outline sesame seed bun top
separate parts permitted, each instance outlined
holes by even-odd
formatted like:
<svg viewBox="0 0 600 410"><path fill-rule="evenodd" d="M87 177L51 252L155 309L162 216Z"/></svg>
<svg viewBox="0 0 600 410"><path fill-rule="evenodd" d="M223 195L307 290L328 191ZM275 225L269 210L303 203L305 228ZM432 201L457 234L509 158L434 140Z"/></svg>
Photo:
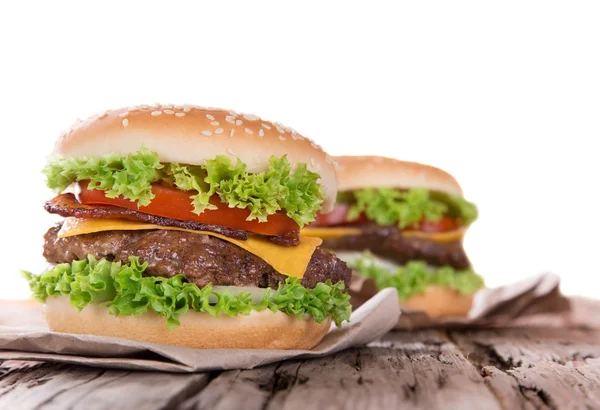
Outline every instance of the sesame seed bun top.
<svg viewBox="0 0 600 410"><path fill-rule="evenodd" d="M378 156L342 156L333 158L339 165L337 172L339 192L365 188L387 187L403 189L420 188L463 196L462 189L454 177L442 170L431 166L413 162L409 162Z"/></svg>
<svg viewBox="0 0 600 410"><path fill-rule="evenodd" d="M247 165L247 171L251 173L263 172L269 165L269 158L273 155L280 157L286 154L290 164L305 163L309 170L318 173L326 196L323 206L324 213L331 210L336 197L336 178L333 160L317 144L288 127L261 119L257 116L220 109L183 105L143 105L107 111L78 122L60 136L55 146L54 153L59 156L78 157L98 156L109 153L124 154L133 153L144 147L158 154L161 162L172 162L195 165L204 165L205 161L224 154L234 160L238 158Z"/></svg>

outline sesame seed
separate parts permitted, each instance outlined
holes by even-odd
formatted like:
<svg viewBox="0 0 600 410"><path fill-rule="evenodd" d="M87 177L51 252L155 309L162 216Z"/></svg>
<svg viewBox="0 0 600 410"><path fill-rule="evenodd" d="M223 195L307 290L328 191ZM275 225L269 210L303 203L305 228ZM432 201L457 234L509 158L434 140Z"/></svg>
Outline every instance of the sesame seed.
<svg viewBox="0 0 600 410"><path fill-rule="evenodd" d="M98 116L98 119L101 119L107 116L108 112L106 111L102 113Z"/></svg>
<svg viewBox="0 0 600 410"><path fill-rule="evenodd" d="M327 154L325 157L325 162L328 164L332 164L333 160L334 159L330 158L332 157Z"/></svg>
<svg viewBox="0 0 600 410"><path fill-rule="evenodd" d="M247 128L245 128L245 132L249 134L253 134L253 131L251 129Z"/></svg>
<svg viewBox="0 0 600 410"><path fill-rule="evenodd" d="M272 127L267 124L263 123L260 125L266 129L269 129L270 131L271 128Z"/></svg>
<svg viewBox="0 0 600 410"><path fill-rule="evenodd" d="M207 118L212 121L215 120L215 117L210 114L206 114L206 118Z"/></svg>
<svg viewBox="0 0 600 410"><path fill-rule="evenodd" d="M174 108L177 109L181 109L184 108L180 105L175 105Z"/></svg>
<svg viewBox="0 0 600 410"><path fill-rule="evenodd" d="M313 167L314 167L316 162L315 157L311 157L310 162Z"/></svg>
<svg viewBox="0 0 600 410"><path fill-rule="evenodd" d="M122 123L123 127L127 127L129 124L129 120L126 118L122 120Z"/></svg>
<svg viewBox="0 0 600 410"><path fill-rule="evenodd" d="M276 129L282 134L286 132L285 131L279 124L275 124Z"/></svg>
<svg viewBox="0 0 600 410"><path fill-rule="evenodd" d="M243 117L244 118L250 121L255 121L259 119L259 117L255 115L251 114L244 114Z"/></svg>
<svg viewBox="0 0 600 410"><path fill-rule="evenodd" d="M212 134L212 132L208 130L203 130L205 131L201 131L202 134L206 136L211 136Z"/></svg>
<svg viewBox="0 0 600 410"><path fill-rule="evenodd" d="M173 108L173 105L171 104L170 104L163 105L163 108L167 108L168 109Z"/></svg>
<svg viewBox="0 0 600 410"><path fill-rule="evenodd" d="M287 138L282 135L279 135L279 139L283 141L283 140L287 140L285 139Z"/></svg>
<svg viewBox="0 0 600 410"><path fill-rule="evenodd" d="M258 133L260 137L263 137L264 135L264 130L262 129L260 129Z"/></svg>
<svg viewBox="0 0 600 410"><path fill-rule="evenodd" d="M162 111L154 111L150 114L153 116L157 116L162 114Z"/></svg>
<svg viewBox="0 0 600 410"><path fill-rule="evenodd" d="M179 112L175 113L176 118L177 117L181 117L185 116L185 113L183 112Z"/></svg>
<svg viewBox="0 0 600 410"><path fill-rule="evenodd" d="M119 114L119 117L123 118L127 116L128 116L129 112L127 112Z"/></svg>
<svg viewBox="0 0 600 410"><path fill-rule="evenodd" d="M191 111L191 107L187 106L186 105L183 109L184 112L187 112Z"/></svg>
<svg viewBox="0 0 600 410"><path fill-rule="evenodd" d="M232 155L236 156L236 153L232 150L230 149L232 148L228 148L227 151L229 153Z"/></svg>
<svg viewBox="0 0 600 410"><path fill-rule="evenodd" d="M233 137L234 135L235 130L233 127L230 132L230 137Z"/></svg>
<svg viewBox="0 0 600 410"><path fill-rule="evenodd" d="M243 123L243 121L241 120L236 120L235 123L237 125L242 125Z"/></svg>
<svg viewBox="0 0 600 410"><path fill-rule="evenodd" d="M216 126L220 125L219 121L213 121L212 120L211 125Z"/></svg>
<svg viewBox="0 0 600 410"><path fill-rule="evenodd" d="M174 114L175 113L174 111L170 109L165 109L167 110L163 110L164 113L170 115Z"/></svg>
<svg viewBox="0 0 600 410"><path fill-rule="evenodd" d="M146 109L150 108L150 106L146 104L143 104L138 107L141 109Z"/></svg>
<svg viewBox="0 0 600 410"><path fill-rule="evenodd" d="M235 117L233 116L226 116L225 119L227 122L234 124L235 122Z"/></svg>
<svg viewBox="0 0 600 410"><path fill-rule="evenodd" d="M156 103L151 106L154 108L160 108L161 105L158 103Z"/></svg>
<svg viewBox="0 0 600 410"><path fill-rule="evenodd" d="M321 171L322 169L322 167L320 163L318 163L317 166L316 165L318 171Z"/></svg>
<svg viewBox="0 0 600 410"><path fill-rule="evenodd" d="M139 108L135 106L131 106L133 107L130 107L129 106L128 111L132 112L140 110L139 109Z"/></svg>
<svg viewBox="0 0 600 410"><path fill-rule="evenodd" d="M312 141L310 141L310 145L315 149L319 149L320 151L321 147Z"/></svg>
<svg viewBox="0 0 600 410"><path fill-rule="evenodd" d="M214 130L215 135L216 134L220 134L223 133L224 129L223 131L223 128L218 128Z"/></svg>

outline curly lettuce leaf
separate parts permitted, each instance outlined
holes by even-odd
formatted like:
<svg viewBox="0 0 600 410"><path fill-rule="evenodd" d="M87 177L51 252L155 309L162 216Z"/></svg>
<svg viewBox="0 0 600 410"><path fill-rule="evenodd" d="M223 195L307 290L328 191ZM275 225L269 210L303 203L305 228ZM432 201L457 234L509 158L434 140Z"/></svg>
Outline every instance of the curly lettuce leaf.
<svg viewBox="0 0 600 410"><path fill-rule="evenodd" d="M393 270L378 265L370 253L365 254L348 262L349 266L362 277L373 279L379 289L392 287L397 289L400 300L405 300L413 295L424 292L431 285L447 287L465 295L473 294L484 286L484 280L471 269L457 270L450 266L445 266L437 268L429 266L424 261L411 261L404 265Z"/></svg>
<svg viewBox="0 0 600 410"><path fill-rule="evenodd" d="M282 210L301 227L314 220L316 213L324 200L324 192L318 181L321 176L308 170L305 164L299 163L292 172L290 163L285 155L279 158L271 156L269 168L259 173L250 173L246 171L246 165L238 159L235 165L227 156L218 156L214 159L206 161L206 166L196 166L174 163L160 163L157 154L143 147L137 153L124 156L110 154L99 157L83 158L58 158L50 161L43 171L47 177L47 186L60 192L75 181L90 180L88 188L103 190L110 199L121 196L132 201L138 201L138 206L147 206L154 197L151 187L152 183L162 181L171 184L181 190L191 192L190 198L194 208L193 212L197 214L217 207L209 202L212 196L216 195L230 207L248 209L250 213L247 220L267 221L268 216Z"/></svg>
<svg viewBox="0 0 600 410"><path fill-rule="evenodd" d="M206 161L207 176L204 181L210 185L209 195L215 193L230 207L246 208L251 210L247 220L257 219L261 222L265 222L268 216L273 214L279 210L285 210L288 217L292 219L301 227L313 220L324 199L324 192L318 183L319 175L308 170L306 164L300 163L293 172L290 164L285 155L279 158L272 156L270 160L270 166L266 171L253 174L246 172L246 165L238 159L235 166L227 156L219 156L212 160Z"/></svg>
<svg viewBox="0 0 600 410"><path fill-rule="evenodd" d="M460 218L465 226L468 226L476 220L478 216L478 210L476 205L466 200L462 197L458 195L451 195L446 193L436 192L431 194L434 200L440 201L447 205L448 209L446 215L456 218Z"/></svg>
<svg viewBox="0 0 600 410"><path fill-rule="evenodd" d="M415 188L405 191L392 188L369 188L352 191L354 202L349 209L348 220L356 220L361 214L365 214L369 219L381 225L396 225L402 229L417 223L423 219L427 221L439 221L441 217L446 215L461 219L464 225L470 225L477 217L477 208L471 203L456 195L443 194L443 196L421 188Z"/></svg>
<svg viewBox="0 0 600 410"><path fill-rule="evenodd" d="M351 313L350 297L344 290L344 282L333 284L329 281L319 284L313 289L308 289L302 286L297 278L288 277L284 284L280 284L277 290L265 289L263 299L257 303L247 291L234 295L230 291L214 292L211 284L201 288L186 281L184 276L180 274L170 278L143 276L147 263L141 264L136 257L129 257L129 264L96 259L90 255L87 260L75 261L57 265L39 275L23 272L35 299L44 302L48 297L59 296L67 296L75 310L80 311L91 303L104 303L112 315L140 315L151 310L165 318L167 327L172 329L180 325L179 317L187 311L205 312L215 316L226 315L232 317L240 315L248 315L251 311L269 309L274 312L279 311L302 318L307 313L320 323L329 316L339 327L343 321L348 321Z"/></svg>
<svg viewBox="0 0 600 410"><path fill-rule="evenodd" d="M88 188L101 190L105 191L107 197L114 198L121 196L132 201L138 201L138 206L147 206L154 197L150 185L161 178L163 165L159 161L158 155L146 149L142 149L136 153L123 156L116 154L108 154L100 157L80 158L56 158L48 162L43 172L47 177L47 186L58 191L62 191L75 181L90 180Z"/></svg>

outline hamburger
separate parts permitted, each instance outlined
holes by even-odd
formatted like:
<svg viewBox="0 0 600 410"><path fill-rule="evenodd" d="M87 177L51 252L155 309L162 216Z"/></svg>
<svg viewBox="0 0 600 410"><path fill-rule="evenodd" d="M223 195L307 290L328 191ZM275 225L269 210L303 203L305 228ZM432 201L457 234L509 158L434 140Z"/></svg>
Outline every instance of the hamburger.
<svg viewBox="0 0 600 410"><path fill-rule="evenodd" d="M474 272L463 248L463 239L468 227L477 219L477 207L464 199L461 187L451 175L440 169L427 165L374 156L342 156L334 159L339 163L337 204L331 213L319 215L304 234L324 238L323 247L333 250L338 257L348 262L359 276L372 280L377 288L396 287L402 306L425 311L432 317L464 316L471 307L472 295L485 285L482 278Z"/></svg>
<svg viewBox="0 0 600 410"><path fill-rule="evenodd" d="M200 348L310 349L326 335L332 322L339 326L350 318L351 308L346 288L352 272L345 263L320 247L321 239L299 236L299 229L314 220L317 213L332 210L337 192L333 160L316 144L288 127L236 112L192 106L143 105L104 112L76 124L60 136L44 170L48 184L58 195L45 204L45 210L65 218L45 233L43 255L51 265L43 274L25 273L34 297L45 303L45 317L51 331L107 336Z"/></svg>

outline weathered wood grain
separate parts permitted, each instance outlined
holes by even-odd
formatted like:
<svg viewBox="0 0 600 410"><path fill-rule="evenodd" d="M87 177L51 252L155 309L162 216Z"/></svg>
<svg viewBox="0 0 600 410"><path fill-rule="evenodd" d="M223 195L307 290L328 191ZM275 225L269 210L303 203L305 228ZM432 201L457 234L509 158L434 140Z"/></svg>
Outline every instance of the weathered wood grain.
<svg viewBox="0 0 600 410"><path fill-rule="evenodd" d="M24 365L16 369L13 365L0 379L0 409L71 409L75 410L112 409L165 409L172 408L206 385L209 379L208 374L178 374L108 370L68 365L51 365L45 364L28 368ZM0 368L0 372L6 368L3 364Z"/></svg>
<svg viewBox="0 0 600 410"><path fill-rule="evenodd" d="M9 361L0 364L0 409L172 409L303 409L317 407L327 409L381 409L390 408L423 409L585 409L600 409L600 331L526 328L442 332L444 331L392 332L370 346L346 350L333 356L308 360L296 360L254 369L202 374L178 374L106 370L70 365Z"/></svg>
<svg viewBox="0 0 600 410"><path fill-rule="evenodd" d="M600 360L596 359L600 356L600 331L569 330L552 328L532 329L510 329L462 332L454 332L449 335L464 353L469 355L472 363L481 370L486 384L494 392L504 409L533 408L557 408L580 409L600 408Z"/></svg>
<svg viewBox="0 0 600 410"><path fill-rule="evenodd" d="M186 409L229 408L234 404L244 402L244 409L304 409L308 407L357 409L414 408L443 408L450 402L458 408L500 409L499 405L477 371L455 347L440 332L421 332L413 333L398 332L390 334L374 346L347 350L330 357L301 361L290 361L277 366L272 365L259 370L227 372L214 379L201 393L186 402Z"/></svg>
<svg viewBox="0 0 600 410"><path fill-rule="evenodd" d="M238 408L243 408L248 410L259 409L263 409L275 389L277 364L273 364L250 370L234 370L224 372L214 379L200 392L186 401L180 408L187 410L196 409L205 409L224 410Z"/></svg>

